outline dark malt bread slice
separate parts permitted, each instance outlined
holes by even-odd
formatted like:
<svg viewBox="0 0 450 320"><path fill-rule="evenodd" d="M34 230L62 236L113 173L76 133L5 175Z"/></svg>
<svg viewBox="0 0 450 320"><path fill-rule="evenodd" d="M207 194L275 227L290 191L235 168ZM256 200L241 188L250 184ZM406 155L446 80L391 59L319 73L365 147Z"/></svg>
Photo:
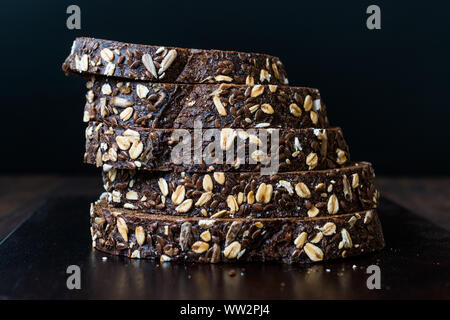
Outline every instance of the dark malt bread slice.
<svg viewBox="0 0 450 320"><path fill-rule="evenodd" d="M90 122L86 130L86 145L85 162L107 168L152 170L157 171L189 171L202 172L214 170L223 171L257 171L264 167L273 169L272 172L281 171L296 171L313 170L342 167L349 160L349 152L340 128L316 129L259 129L255 130L229 129L205 129L201 130L189 129L152 129L117 127L108 126L102 123ZM186 134L186 137L178 139L174 138L173 134ZM278 149L279 166L276 166L276 157ZM275 144L275 138L278 133L279 143ZM207 134L215 135L216 141L211 142L215 139ZM179 155L175 160L173 154Z"/></svg>
<svg viewBox="0 0 450 320"><path fill-rule="evenodd" d="M101 198L111 206L137 210L151 214L223 218L224 217L252 217L263 218L286 217L306 217L327 216L361 211L377 207L378 195L375 185L374 172L370 163L360 162L344 168L327 170L279 173L271 176L253 172L242 173L232 172L214 172L199 174L186 172L178 173L173 172L167 173L130 170L117 170L113 168L103 174L104 187L106 191Z"/></svg>
<svg viewBox="0 0 450 320"><path fill-rule="evenodd" d="M284 67L279 58L263 54L228 51L190 49L171 47L165 47L125 43L114 41L82 37L75 39L70 54L62 65L64 72L86 75L97 75L117 77L135 80L145 80L153 82L182 83L214 83L225 82L229 83L282 84L287 85L288 81Z"/></svg>
<svg viewBox="0 0 450 320"><path fill-rule="evenodd" d="M133 258L146 258L157 259L161 261L213 263L224 262L263 262L270 261L286 263L307 263L360 255L380 250L384 247L384 242L381 225L376 212L371 210L350 214L319 218L237 219L205 219L190 217L179 217L142 214L124 209L111 208L104 204L98 203L91 207L91 233L94 247L102 251L117 255L121 255Z"/></svg>
<svg viewBox="0 0 450 320"><path fill-rule="evenodd" d="M213 128L260 128L264 127L277 128L306 128L310 127L321 128L328 127L328 120L326 114L326 110L318 90L310 88L267 85L202 84L196 85L135 82L124 82L114 79L102 79L93 79L87 83L88 90L83 121L99 121L108 124L135 127L164 128Z"/></svg>

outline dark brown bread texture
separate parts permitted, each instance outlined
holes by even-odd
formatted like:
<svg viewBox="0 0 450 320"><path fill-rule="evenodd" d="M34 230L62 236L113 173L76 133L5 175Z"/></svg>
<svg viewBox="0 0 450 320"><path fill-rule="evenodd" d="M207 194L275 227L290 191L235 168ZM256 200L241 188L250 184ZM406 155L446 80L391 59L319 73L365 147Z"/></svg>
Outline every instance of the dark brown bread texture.
<svg viewBox="0 0 450 320"><path fill-rule="evenodd" d="M224 262L260 262L307 263L360 255L380 250L385 246L380 222L374 210L350 214L319 218L237 219L220 219L182 218L142 214L124 209L111 208L104 204L98 203L91 207L91 233L94 247L102 251L117 255L121 255L133 258L144 258L159 259L160 261L213 263Z"/></svg>
<svg viewBox="0 0 450 320"><path fill-rule="evenodd" d="M88 89L83 121L98 121L113 125L136 127L161 128L210 128L256 128L261 127L282 128L328 128L328 122L325 106L321 100L319 90L310 88L268 85L201 84L197 85L135 82L124 82L114 79L101 79L88 81L87 85Z"/></svg>
<svg viewBox="0 0 450 320"><path fill-rule="evenodd" d="M213 143L211 138L201 139L201 149L204 155L212 155L215 148L214 157L221 161L221 164L213 163L206 158L200 159L202 153L196 151L199 147L194 148L195 137L194 130L183 130L192 138L176 140L172 137L174 129L150 129L118 127L107 126L102 123L91 122L86 130L86 145L85 162L106 168L133 169L160 171L181 171L202 172L214 170L223 171L258 171L263 167L270 167L270 164L262 164L276 154L275 149L279 149L279 168L271 167L283 172L290 171L316 170L340 167L346 164L350 158L347 144L344 139L340 128L316 129L259 129L253 134L248 130L236 130L228 128L217 130L217 143ZM279 136L279 146L270 142L276 131ZM179 164L175 163L171 153L175 150L179 156ZM267 150L254 150L259 145L263 145L263 140L266 141ZM207 133L216 131L212 129L197 130L205 137ZM238 161L241 150L246 158ZM183 145L185 151L189 147L190 152L179 151ZM260 135L267 132L266 139ZM228 156L229 162L227 160L227 151L233 154ZM244 138L245 143L236 143Z"/></svg>
<svg viewBox="0 0 450 320"><path fill-rule="evenodd" d="M145 80L153 82L182 83L217 83L221 82L243 84L282 84L287 85L288 81L284 67L279 58L263 54L228 51L190 49L171 47L164 47L125 43L114 41L82 37L75 39L70 54L62 65L64 72L86 75L98 75L116 77L134 80Z"/></svg>
<svg viewBox="0 0 450 320"><path fill-rule="evenodd" d="M150 172L131 170L117 170L113 168L103 174L103 180L106 193L101 196L111 206L137 210L147 213L161 215L193 216L221 218L228 217L253 217L262 218L285 217L310 217L334 215L361 211L375 208L378 200L378 194L374 181L374 172L370 163L355 163L354 165L339 169L281 173L270 176L257 173L234 173L214 172L203 174Z"/></svg>

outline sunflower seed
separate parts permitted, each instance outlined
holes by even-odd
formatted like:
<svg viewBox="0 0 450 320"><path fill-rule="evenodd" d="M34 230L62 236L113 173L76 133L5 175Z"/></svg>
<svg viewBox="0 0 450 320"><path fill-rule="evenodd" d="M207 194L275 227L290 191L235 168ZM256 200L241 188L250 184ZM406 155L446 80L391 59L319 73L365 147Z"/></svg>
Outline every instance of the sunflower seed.
<svg viewBox="0 0 450 320"><path fill-rule="evenodd" d="M168 69L173 62L177 56L177 54L176 50L173 49L169 51L161 63L161 67L158 71L158 74L161 74Z"/></svg>
<svg viewBox="0 0 450 320"><path fill-rule="evenodd" d="M116 97L118 96L111 98L110 103L112 105L121 108L126 108L131 106L134 104L133 102L121 97Z"/></svg>
<svg viewBox="0 0 450 320"><path fill-rule="evenodd" d="M164 195L162 196L167 196L168 194L168 185L165 179L163 178L159 178L158 183L158 185L162 194Z"/></svg>
<svg viewBox="0 0 450 320"><path fill-rule="evenodd" d="M341 231L342 239L343 243L343 247L348 248L348 249L352 248L353 244L349 233L344 227Z"/></svg>
<svg viewBox="0 0 450 320"><path fill-rule="evenodd" d="M118 230L125 242L128 242L128 229L127 225L125 221L122 217L117 217L117 226Z"/></svg>
<svg viewBox="0 0 450 320"><path fill-rule="evenodd" d="M215 95L213 98L213 101L216 108L219 114L219 115L224 116L228 115L227 114L227 112L221 101L219 96Z"/></svg>
<svg viewBox="0 0 450 320"><path fill-rule="evenodd" d="M142 56L142 62L146 69L150 72L153 77L158 78L157 72L152 58L150 55L150 54L147 53Z"/></svg>

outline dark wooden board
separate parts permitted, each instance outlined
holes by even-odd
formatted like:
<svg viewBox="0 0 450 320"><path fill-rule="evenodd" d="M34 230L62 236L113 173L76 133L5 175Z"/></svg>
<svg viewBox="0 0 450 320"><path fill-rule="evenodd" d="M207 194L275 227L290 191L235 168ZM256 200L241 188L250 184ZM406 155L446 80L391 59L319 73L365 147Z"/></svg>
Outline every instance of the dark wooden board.
<svg viewBox="0 0 450 320"><path fill-rule="evenodd" d="M385 250L376 254L352 259L300 266L271 264L198 265L192 264L186 265L133 260L107 255L92 249L89 230L89 204L93 199L86 197L50 199L16 230L0 244L0 298L7 299L214 299L351 299L450 298L450 233L426 220L382 198L379 211L382 220L387 246ZM78 265L81 269L81 290L68 290L66 286L66 268L70 265ZM366 285L367 277L366 268L374 263L381 268L381 290L369 290ZM228 274L232 269L237 273L233 277Z"/></svg>

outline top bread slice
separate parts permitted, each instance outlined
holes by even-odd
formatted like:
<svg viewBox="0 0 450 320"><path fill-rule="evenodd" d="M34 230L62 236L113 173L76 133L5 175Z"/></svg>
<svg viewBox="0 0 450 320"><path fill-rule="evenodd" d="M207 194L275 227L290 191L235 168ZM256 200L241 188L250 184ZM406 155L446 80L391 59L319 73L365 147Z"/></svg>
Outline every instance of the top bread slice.
<svg viewBox="0 0 450 320"><path fill-rule="evenodd" d="M284 67L279 58L264 54L229 51L191 49L172 47L166 47L126 43L108 40L81 37L75 39L70 55L66 59L62 67L66 73L78 73L84 75L98 75L135 80L144 80L154 82L179 83L230 83L251 85L256 84L271 84L288 85L288 80Z"/></svg>

